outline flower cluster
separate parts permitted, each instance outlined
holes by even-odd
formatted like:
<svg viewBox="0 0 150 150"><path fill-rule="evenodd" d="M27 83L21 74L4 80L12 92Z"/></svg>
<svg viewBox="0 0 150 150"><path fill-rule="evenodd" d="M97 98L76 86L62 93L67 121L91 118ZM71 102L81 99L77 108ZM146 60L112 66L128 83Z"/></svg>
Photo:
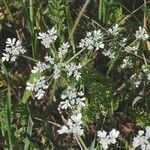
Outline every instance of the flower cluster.
<svg viewBox="0 0 150 150"><path fill-rule="evenodd" d="M73 62L67 64L66 63L65 68L67 72L67 74L69 77L73 75L73 78L74 76L77 81L81 78L81 74L80 70L82 67L82 65L80 64L77 65Z"/></svg>
<svg viewBox="0 0 150 150"><path fill-rule="evenodd" d="M145 29L140 26L139 25L139 30L135 32L137 33L135 35L136 39L138 39L146 40L150 37L149 36L146 32Z"/></svg>
<svg viewBox="0 0 150 150"><path fill-rule="evenodd" d="M150 127L148 127L150 126L146 127L146 132L143 131L145 130L140 130L138 131L138 135L135 137L134 137L132 145L133 147L133 149L135 149L139 147L143 150L150 150Z"/></svg>
<svg viewBox="0 0 150 150"><path fill-rule="evenodd" d="M111 59L115 58L116 52L115 53L114 49L110 48L111 49L106 49L102 51L102 54L105 56L109 57Z"/></svg>
<svg viewBox="0 0 150 150"><path fill-rule="evenodd" d="M135 53L133 54L137 55L138 47L136 46L130 46L130 45L126 47L125 50L126 52L131 53Z"/></svg>
<svg viewBox="0 0 150 150"><path fill-rule="evenodd" d="M106 131L102 130L104 131L99 131L98 130L97 135L99 139L99 142L102 146L104 150L108 149L109 145L111 144L115 144L116 142L116 137L117 139L119 135L119 131L115 130L117 129L112 129L109 133L109 135Z"/></svg>
<svg viewBox="0 0 150 150"><path fill-rule="evenodd" d="M122 69L127 68L133 68L133 63L131 59L130 60L129 56L126 56L123 60L123 64L122 62L121 67Z"/></svg>
<svg viewBox="0 0 150 150"><path fill-rule="evenodd" d="M109 33L114 36L117 36L119 33L120 28L119 28L118 24L115 24L112 28L108 29Z"/></svg>
<svg viewBox="0 0 150 150"><path fill-rule="evenodd" d="M81 126L82 122L81 117L82 119L82 115L83 114L79 113L75 115L73 115L71 116L69 120L68 118L67 124L61 127L61 129L57 131L59 134L70 133L77 134L78 135L82 135L84 130L83 130Z"/></svg>
<svg viewBox="0 0 150 150"><path fill-rule="evenodd" d="M79 111L83 106L84 108L85 104L84 102L86 98L84 97L84 93L82 91L78 92L76 88L69 86L66 90L64 94L62 94L61 98L63 98L61 99L65 101L60 102L60 105L59 105L61 109L65 109L70 108L70 109L77 108Z"/></svg>
<svg viewBox="0 0 150 150"><path fill-rule="evenodd" d="M36 93L35 96L36 97L38 98L36 99L40 99L44 96L45 92L44 90L48 88L48 85L46 85L46 81L44 76L42 76L38 79L34 79L33 83L27 82L27 85L26 90L32 91Z"/></svg>
<svg viewBox="0 0 150 150"><path fill-rule="evenodd" d="M149 80L150 82L150 73L149 66L148 66L144 64L143 66L142 64L142 71L146 74L147 78L147 80Z"/></svg>
<svg viewBox="0 0 150 150"><path fill-rule="evenodd" d="M36 66L34 66L31 72L34 73L40 72L41 73L45 70L49 68L50 66L42 62L38 62L37 64L36 62Z"/></svg>
<svg viewBox="0 0 150 150"><path fill-rule="evenodd" d="M87 33L85 38L83 40L82 38L79 44L79 47L82 48L86 48L90 50L95 48L97 50L101 49L99 48L103 49L104 47L104 43L102 42L103 38L103 32L102 34L101 30L95 30L91 32L89 32Z"/></svg>
<svg viewBox="0 0 150 150"><path fill-rule="evenodd" d="M130 77L130 81L132 85L136 88L138 88L140 85L142 81L142 74L140 72L139 74L135 73Z"/></svg>
<svg viewBox="0 0 150 150"><path fill-rule="evenodd" d="M57 38L56 32L57 34L57 32L53 26L53 28L49 30L46 32L42 33L40 32L38 37L36 38L41 39L41 43L46 47L44 48L50 48L50 44L55 42Z"/></svg>
<svg viewBox="0 0 150 150"><path fill-rule="evenodd" d="M70 47L69 43L67 42L68 43L63 43L58 50L58 54L59 58L61 58L65 55L67 54L68 50Z"/></svg>
<svg viewBox="0 0 150 150"><path fill-rule="evenodd" d="M61 74L62 67L64 67L64 64L62 63L57 63L59 64L54 64L54 65L53 69L54 67L53 77L55 80L59 78L60 78Z"/></svg>
<svg viewBox="0 0 150 150"><path fill-rule="evenodd" d="M13 62L14 61L15 61L17 57L21 54L23 54L27 51L22 47L21 42L22 41L20 41L15 38L11 39L12 38L7 38L6 45L6 47L4 51L6 52L4 53L3 54L2 61L4 62L5 61L9 61L9 60Z"/></svg>

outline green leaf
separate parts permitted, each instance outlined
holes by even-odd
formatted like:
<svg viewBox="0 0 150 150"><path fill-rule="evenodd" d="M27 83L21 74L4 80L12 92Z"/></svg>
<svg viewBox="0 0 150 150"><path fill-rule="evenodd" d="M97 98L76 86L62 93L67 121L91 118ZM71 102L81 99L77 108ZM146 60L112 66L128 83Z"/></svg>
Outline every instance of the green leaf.
<svg viewBox="0 0 150 150"><path fill-rule="evenodd" d="M90 148L89 146L89 150L94 150L95 148L95 140L94 138L93 143L92 141Z"/></svg>
<svg viewBox="0 0 150 150"><path fill-rule="evenodd" d="M26 90L25 91L23 95L23 97L21 101L21 102L25 104L26 102L27 104L27 101L31 95L32 93L32 91ZM33 83L34 81L34 79L36 79L40 78L41 74L40 72L36 73L31 73L29 80L27 82Z"/></svg>
<svg viewBox="0 0 150 150"><path fill-rule="evenodd" d="M32 134L32 123L33 125L31 117L29 114L28 126L27 129L27 134L31 136ZM29 139L26 137L25 141L24 150L28 150L30 143Z"/></svg>

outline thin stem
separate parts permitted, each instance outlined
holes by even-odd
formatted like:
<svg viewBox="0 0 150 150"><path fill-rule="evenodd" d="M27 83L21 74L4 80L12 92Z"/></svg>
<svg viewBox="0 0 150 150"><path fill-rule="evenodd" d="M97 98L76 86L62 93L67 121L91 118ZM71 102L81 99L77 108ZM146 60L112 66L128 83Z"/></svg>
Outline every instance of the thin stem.
<svg viewBox="0 0 150 150"><path fill-rule="evenodd" d="M20 55L23 57L27 59L35 62L39 62L39 61L30 57L24 55Z"/></svg>
<svg viewBox="0 0 150 150"><path fill-rule="evenodd" d="M82 49L78 52L65 63L69 63L70 62L83 52L85 49L84 47L83 49Z"/></svg>
<svg viewBox="0 0 150 150"><path fill-rule="evenodd" d="M7 120L8 126L8 132L7 130L8 136L9 146L9 150L13 150L12 141L12 137L11 132L12 134L11 129L11 96L10 85L8 84L7 98L7 118L8 122Z"/></svg>
<svg viewBox="0 0 150 150"><path fill-rule="evenodd" d="M3 2L10 17L10 19L13 23L14 21L13 16L12 15L7 2L5 1L7 0L3 0ZM16 34L19 40L21 39L19 33L18 29L17 31L16 29Z"/></svg>
<svg viewBox="0 0 150 150"><path fill-rule="evenodd" d="M81 149L81 150L85 150L82 148L82 146L76 135L74 133L74 136L78 144Z"/></svg>
<svg viewBox="0 0 150 150"><path fill-rule="evenodd" d="M69 36L69 39L72 37L77 27L84 12L90 1L91 0L86 0L86 1L81 10L76 20L71 32Z"/></svg>
<svg viewBox="0 0 150 150"><path fill-rule="evenodd" d="M82 147L85 149L83 150L87 150L88 149L85 144L81 137L82 136L77 135L77 137L82 145Z"/></svg>

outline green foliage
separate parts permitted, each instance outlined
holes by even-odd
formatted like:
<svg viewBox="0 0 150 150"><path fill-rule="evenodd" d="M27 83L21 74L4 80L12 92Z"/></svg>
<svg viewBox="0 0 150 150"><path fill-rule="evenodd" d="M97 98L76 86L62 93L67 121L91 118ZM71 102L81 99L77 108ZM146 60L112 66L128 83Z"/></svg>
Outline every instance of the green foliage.
<svg viewBox="0 0 150 150"><path fill-rule="evenodd" d="M4 133L7 129L7 109L6 100L6 96L4 95L0 95L0 121L1 129Z"/></svg>
<svg viewBox="0 0 150 150"><path fill-rule="evenodd" d="M65 12L65 6L63 2L63 0L49 0L49 10L48 15L50 18L52 25L57 27L58 35L60 36L61 40L64 36L63 33L64 35L65 28L66 24L65 26L65 19L66 19L65 15L66 17Z"/></svg>
<svg viewBox="0 0 150 150"><path fill-rule="evenodd" d="M24 93L21 101L23 102L21 103L27 103L27 101L31 95L33 93L31 91L27 90L26 89ZM41 75L41 73L37 72L39 73L31 73L30 77L29 78L28 82L33 83L35 79L38 79Z"/></svg>
<svg viewBox="0 0 150 150"><path fill-rule="evenodd" d="M110 24L118 22L119 23L123 17L124 16L123 14L123 10L121 6L120 5L120 1L118 0L100 0L99 3L99 8L98 12L99 14L99 18L104 24L108 24L106 23Z"/></svg>
<svg viewBox="0 0 150 150"><path fill-rule="evenodd" d="M137 125L138 125L144 128L145 126L149 126L150 122L150 119L146 119L149 118L150 118L150 116L149 112L147 112L142 108L138 108L140 107L136 108L138 107L134 108L133 107L130 111L131 115L132 113L137 123Z"/></svg>
<svg viewBox="0 0 150 150"><path fill-rule="evenodd" d="M88 103L86 108L83 111L84 121L86 122L90 122L94 121L97 117L102 117L111 116L115 113L114 112L118 107L120 101L118 98L114 98L113 95L113 90L109 77L105 76L94 70L89 67L88 67L84 73L83 80L84 86L85 84L85 90L87 94L88 99Z"/></svg>

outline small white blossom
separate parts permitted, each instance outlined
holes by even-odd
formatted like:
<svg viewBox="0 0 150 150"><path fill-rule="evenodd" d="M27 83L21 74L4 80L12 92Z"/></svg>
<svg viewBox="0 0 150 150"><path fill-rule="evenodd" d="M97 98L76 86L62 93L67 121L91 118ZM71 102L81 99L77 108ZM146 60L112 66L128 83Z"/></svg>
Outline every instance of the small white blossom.
<svg viewBox="0 0 150 150"><path fill-rule="evenodd" d="M40 73L44 71L50 67L50 66L42 62L38 62L36 65L37 66L34 66L31 72L34 73L40 72Z"/></svg>
<svg viewBox="0 0 150 150"><path fill-rule="evenodd" d="M133 53L137 55L138 47L136 46L127 46L125 49L125 51L129 53Z"/></svg>
<svg viewBox="0 0 150 150"><path fill-rule="evenodd" d="M66 63L65 68L67 72L67 75L70 76L76 77L74 78L78 81L81 77L81 73L80 70L82 67L82 65L80 64L77 65L73 62L69 63L71 64L67 64Z"/></svg>
<svg viewBox="0 0 150 150"><path fill-rule="evenodd" d="M5 61L10 61L8 60L12 61L15 61L20 54L24 54L26 51L21 45L21 41L20 41L15 38L11 39L12 38L7 38L6 44L6 48L4 49L5 53L3 53L2 61L4 62Z"/></svg>
<svg viewBox="0 0 150 150"><path fill-rule="evenodd" d="M82 115L83 114L79 113L75 115L72 115L70 119L68 119L67 125L62 126L60 130L56 131L60 134L64 134L65 133L69 134L72 133L78 135L83 135L84 131L81 126L82 124L82 119L81 121Z"/></svg>
<svg viewBox="0 0 150 150"><path fill-rule="evenodd" d="M67 54L65 53L68 53L68 50L70 47L69 43L67 42L68 43L64 43L59 47L58 51L58 55L60 59L62 57Z"/></svg>
<svg viewBox="0 0 150 150"><path fill-rule="evenodd" d="M140 26L139 25L139 30L135 32L137 33L135 35L136 39L138 39L146 40L150 37L149 36L146 32L145 29Z"/></svg>
<svg viewBox="0 0 150 150"><path fill-rule="evenodd" d="M57 63L59 64L54 64L54 67L53 78L56 79L60 78L61 73L61 69L63 65L62 63Z"/></svg>
<svg viewBox="0 0 150 150"><path fill-rule="evenodd" d="M102 54L105 56L109 57L110 59L114 59L116 54L116 52L111 49L106 50L108 49L106 49L102 51Z"/></svg>
<svg viewBox="0 0 150 150"><path fill-rule="evenodd" d="M149 143L150 137L150 127L148 127L150 126L146 127L146 132L143 131L145 130L140 130L139 129L138 134L135 138L134 136L133 143L132 144L133 150L137 148L141 148L141 150L150 150L150 141Z"/></svg>
<svg viewBox="0 0 150 150"><path fill-rule="evenodd" d="M44 57L46 62L48 62L53 65L54 63L54 58L53 58L50 56L46 56Z"/></svg>
<svg viewBox="0 0 150 150"><path fill-rule="evenodd" d="M26 90L28 90L36 93L35 96L36 97L38 98L36 99L40 99L44 96L45 92L44 90L48 88L48 85L46 85L46 81L44 76L42 76L38 79L34 79L33 83L27 82L26 85L27 83Z"/></svg>
<svg viewBox="0 0 150 150"><path fill-rule="evenodd" d="M123 59L123 64L122 62L121 67L122 69L127 68L133 68L133 63L131 59L127 56Z"/></svg>
<svg viewBox="0 0 150 150"><path fill-rule="evenodd" d="M149 66L148 66L144 64L143 66L142 64L142 70L145 74L147 76L147 80L149 80L150 82L150 71Z"/></svg>
<svg viewBox="0 0 150 150"><path fill-rule="evenodd" d="M54 27L52 29L47 31L47 32L42 33L40 32L38 37L36 38L41 39L41 43L46 47L44 48L50 48L50 44L55 42L57 38L56 32L57 34L57 32Z"/></svg>
<svg viewBox="0 0 150 150"><path fill-rule="evenodd" d="M119 34L119 32L120 28L119 28L118 24L115 24L112 28L108 29L108 30L110 34L115 36Z"/></svg>
<svg viewBox="0 0 150 150"><path fill-rule="evenodd" d="M84 94L82 91L78 92L76 88L69 86L66 90L64 94L61 95L61 97L63 101L59 103L61 104L59 105L61 109L65 109L69 108L72 109L74 108L79 110L83 107L85 106L85 101L86 97L85 99Z"/></svg>
<svg viewBox="0 0 150 150"><path fill-rule="evenodd" d="M117 129L112 129L109 133L109 135L106 131L102 130L104 131L99 131L98 130L97 135L99 139L98 139L100 144L101 144L104 150L107 150L108 149L110 144L115 144L116 143L116 139L117 139L119 135L119 131L115 130Z"/></svg>
<svg viewBox="0 0 150 150"><path fill-rule="evenodd" d="M82 48L86 48L90 50L95 48L97 50L101 49L99 48L103 49L104 47L103 40L102 42L103 36L103 32L102 34L101 30L95 30L91 32L89 32L87 33L85 38L83 40L82 38L79 44L79 47Z"/></svg>
<svg viewBox="0 0 150 150"><path fill-rule="evenodd" d="M138 74L134 73L130 78L130 81L133 86L137 88L140 86L142 79L142 74Z"/></svg>

